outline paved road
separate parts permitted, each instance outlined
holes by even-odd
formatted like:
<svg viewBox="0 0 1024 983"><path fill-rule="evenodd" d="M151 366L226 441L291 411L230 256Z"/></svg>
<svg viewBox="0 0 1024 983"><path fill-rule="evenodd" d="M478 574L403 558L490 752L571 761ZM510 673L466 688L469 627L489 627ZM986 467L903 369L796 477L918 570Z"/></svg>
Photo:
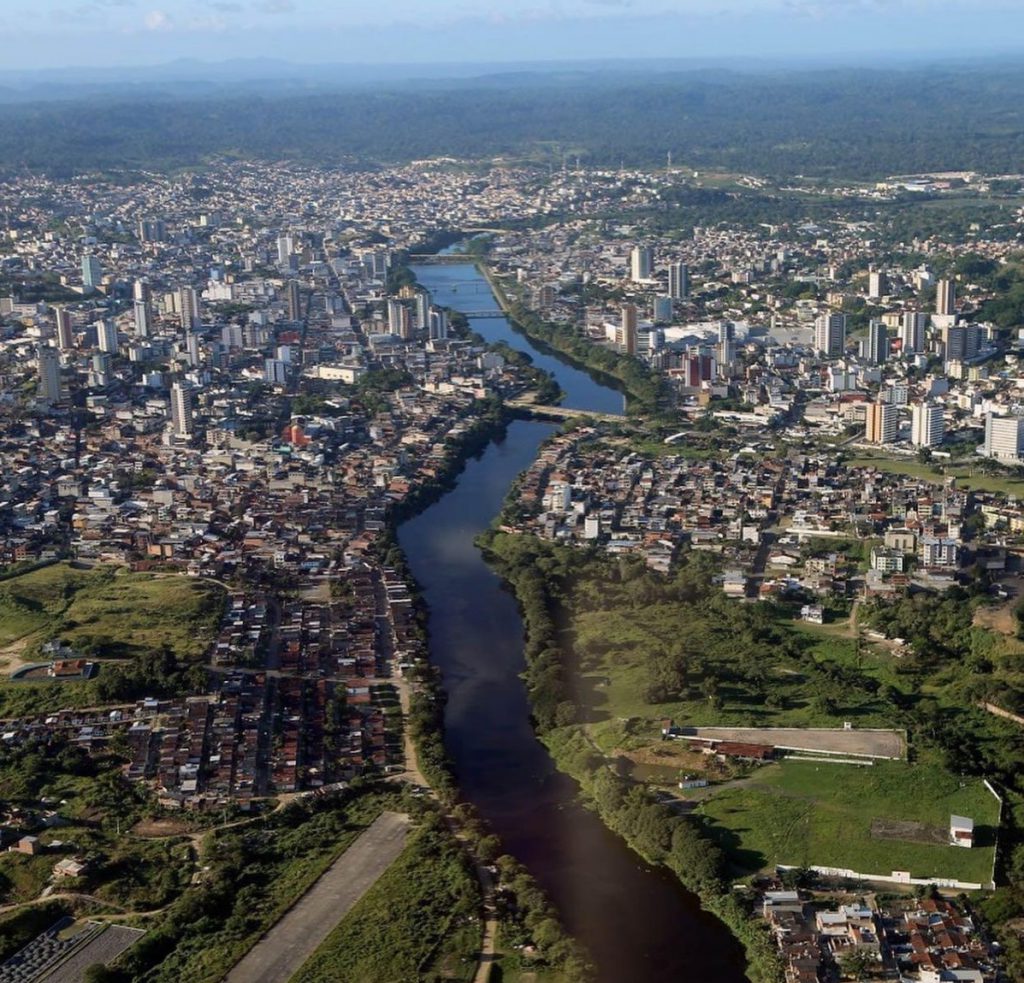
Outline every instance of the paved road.
<svg viewBox="0 0 1024 983"><path fill-rule="evenodd" d="M286 983L315 951L338 923L372 886L402 851L409 826L409 817L403 814L385 812L364 832L310 889L269 931L226 977L227 983Z"/></svg>

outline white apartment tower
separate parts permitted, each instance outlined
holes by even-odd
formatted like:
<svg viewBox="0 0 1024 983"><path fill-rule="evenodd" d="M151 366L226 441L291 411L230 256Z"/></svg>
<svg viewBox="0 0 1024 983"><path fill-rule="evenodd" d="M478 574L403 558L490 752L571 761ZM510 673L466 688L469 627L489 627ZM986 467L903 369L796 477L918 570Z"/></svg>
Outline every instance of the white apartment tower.
<svg viewBox="0 0 1024 983"><path fill-rule="evenodd" d="M847 318L845 314L839 313L821 314L815 321L815 349L828 357L839 357L843 355L845 350Z"/></svg>
<svg viewBox="0 0 1024 983"><path fill-rule="evenodd" d="M941 405L933 402L916 403L912 408L912 420L911 443L916 447L933 447L941 445L945 432L944 410Z"/></svg>
<svg viewBox="0 0 1024 983"><path fill-rule="evenodd" d="M1014 416L999 416L989 413L986 418L984 450L985 455L998 460L1019 461L1024 447L1024 417Z"/></svg>
<svg viewBox="0 0 1024 983"><path fill-rule="evenodd" d="M650 247L642 246L636 246L632 249L630 262L631 278L634 282L644 281L650 279L653 266L653 251Z"/></svg>
<svg viewBox="0 0 1024 983"><path fill-rule="evenodd" d="M183 330L188 331L198 326L200 322L199 315L199 302L198 293L194 287L184 286L179 289L179 300L180 322Z"/></svg>
<svg viewBox="0 0 1024 983"><path fill-rule="evenodd" d="M905 312L902 317L900 338L902 354L908 355L921 353L925 351L925 336L928 316L923 312Z"/></svg>
<svg viewBox="0 0 1024 983"><path fill-rule="evenodd" d="M191 388L185 384L179 382L173 384L171 390L171 416L172 432L175 437L186 439L192 438L194 431L193 408L193 396Z"/></svg>

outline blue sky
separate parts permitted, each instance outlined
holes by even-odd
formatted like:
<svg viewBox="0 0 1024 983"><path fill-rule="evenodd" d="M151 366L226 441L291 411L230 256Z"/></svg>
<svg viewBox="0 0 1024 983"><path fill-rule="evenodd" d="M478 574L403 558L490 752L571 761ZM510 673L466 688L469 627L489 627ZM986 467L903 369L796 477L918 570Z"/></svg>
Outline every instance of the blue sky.
<svg viewBox="0 0 1024 983"><path fill-rule="evenodd" d="M0 35L5 41L0 68L141 65L187 58L218 60L249 57L271 57L304 62L431 62L585 58L711 57L736 59L839 55L851 60L888 52L984 54L1024 48L1024 4L1019 0L500 0L171 0L0 0Z"/></svg>

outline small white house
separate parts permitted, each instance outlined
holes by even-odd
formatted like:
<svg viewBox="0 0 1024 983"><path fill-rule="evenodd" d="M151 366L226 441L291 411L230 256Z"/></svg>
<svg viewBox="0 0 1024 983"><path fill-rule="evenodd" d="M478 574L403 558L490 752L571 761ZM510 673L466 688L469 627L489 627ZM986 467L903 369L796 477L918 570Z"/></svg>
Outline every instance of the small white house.
<svg viewBox="0 0 1024 983"><path fill-rule="evenodd" d="M949 835L951 845L969 848L973 847L974 831L974 821L970 818L955 815L951 815Z"/></svg>

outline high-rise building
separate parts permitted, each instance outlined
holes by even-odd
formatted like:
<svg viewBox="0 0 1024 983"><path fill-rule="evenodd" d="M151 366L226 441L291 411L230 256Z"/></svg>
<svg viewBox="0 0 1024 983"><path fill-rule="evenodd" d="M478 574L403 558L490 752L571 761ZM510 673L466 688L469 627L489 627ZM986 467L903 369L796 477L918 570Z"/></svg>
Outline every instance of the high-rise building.
<svg viewBox="0 0 1024 983"><path fill-rule="evenodd" d="M197 290L189 286L181 286L178 292L178 303L180 318L180 323L183 330L188 331L198 326L200 322L199 313L199 299Z"/></svg>
<svg viewBox="0 0 1024 983"><path fill-rule="evenodd" d="M882 271L871 270L869 273L868 292L868 298L874 300L880 299L889 292L888 279L886 273Z"/></svg>
<svg viewBox="0 0 1024 983"><path fill-rule="evenodd" d="M420 331L429 329L430 323L431 296L428 291L418 291L415 297L415 327Z"/></svg>
<svg viewBox="0 0 1024 983"><path fill-rule="evenodd" d="M907 312L902 315L900 339L901 338L901 353L905 355L922 353L925 349L925 336L928 315L923 312Z"/></svg>
<svg viewBox="0 0 1024 983"><path fill-rule="evenodd" d="M845 350L847 318L845 314L839 313L821 314L815 321L815 349L828 357L837 357L842 356Z"/></svg>
<svg viewBox="0 0 1024 983"><path fill-rule="evenodd" d="M686 264L681 262L669 264L669 296L674 300L679 300L686 299L689 294L689 286L688 269Z"/></svg>
<svg viewBox="0 0 1024 983"><path fill-rule="evenodd" d="M199 340L199 336L189 330L186 334L185 353L189 366L196 367L201 364L201 358Z"/></svg>
<svg viewBox="0 0 1024 983"><path fill-rule="evenodd" d="M724 376L728 374L736 359L735 323L728 321L723 321L719 326L719 340L717 356L719 370Z"/></svg>
<svg viewBox="0 0 1024 983"><path fill-rule="evenodd" d="M62 395L61 374L59 353L57 349L46 345L40 345L37 351L37 367L39 378L39 397L47 403L55 403L61 401Z"/></svg>
<svg viewBox="0 0 1024 983"><path fill-rule="evenodd" d="M436 340L441 340L448 338L448 321L447 312L441 309L431 309L429 320L429 338Z"/></svg>
<svg viewBox="0 0 1024 983"><path fill-rule="evenodd" d="M1016 416L997 416L990 412L986 418L984 449L985 455L998 460L1019 461L1024 450L1024 417Z"/></svg>
<svg viewBox="0 0 1024 983"><path fill-rule="evenodd" d="M179 438L186 439L191 438L194 434L193 405L193 394L191 388L187 384L176 382L171 386L171 423L173 435Z"/></svg>
<svg viewBox="0 0 1024 983"><path fill-rule="evenodd" d="M867 409L865 433L865 438L868 442L880 444L887 444L895 441L898 435L898 411L894 404L877 402L868 404Z"/></svg>
<svg viewBox="0 0 1024 983"><path fill-rule="evenodd" d="M164 242L166 239L166 227L164 221L159 219L141 219L138 224L138 236L141 242Z"/></svg>
<svg viewBox="0 0 1024 983"><path fill-rule="evenodd" d="M92 366L89 376L89 385L92 387L102 387L108 385L110 381L111 369L111 354L104 352L95 352L92 357Z"/></svg>
<svg viewBox="0 0 1024 983"><path fill-rule="evenodd" d="M292 236L279 236L276 242L277 256L277 262L279 266L288 268L291 264L291 258L295 250L295 242Z"/></svg>
<svg viewBox="0 0 1024 983"><path fill-rule="evenodd" d="M953 325L943 330L944 350L945 361L963 361L968 360L978 355L980 351L984 333L984 329L979 325Z"/></svg>
<svg viewBox="0 0 1024 983"><path fill-rule="evenodd" d="M288 363L278 359L269 359L265 359L264 377L264 381L274 385L286 385L288 377Z"/></svg>
<svg viewBox="0 0 1024 983"><path fill-rule="evenodd" d="M82 256L82 274L83 286L87 292L98 288L102 280L103 273L102 266L99 259L94 255L87 253Z"/></svg>
<svg viewBox="0 0 1024 983"><path fill-rule="evenodd" d="M140 338L149 338L152 332L152 314L150 305L148 301L136 299L133 306L135 334Z"/></svg>
<svg viewBox="0 0 1024 983"><path fill-rule="evenodd" d="M632 249L630 261L631 279L635 282L644 281L650 279L653 267L653 251L650 247L642 246L636 246Z"/></svg>
<svg viewBox="0 0 1024 983"><path fill-rule="evenodd" d="M628 355L635 355L637 351L638 321L637 310L635 305L626 303L621 307L621 334L623 351Z"/></svg>
<svg viewBox="0 0 1024 983"><path fill-rule="evenodd" d="M936 286L936 313L939 315L950 315L955 313L955 282L950 278L945 278L939 280Z"/></svg>
<svg viewBox="0 0 1024 983"><path fill-rule="evenodd" d="M110 318L105 318L97 323L97 346L102 352L114 354L118 351L119 340L116 322Z"/></svg>
<svg viewBox="0 0 1024 983"><path fill-rule="evenodd" d="M57 341L60 351L65 352L71 350L74 346L74 340L73 323L71 314L65 307L56 307L54 310Z"/></svg>
<svg viewBox="0 0 1024 983"><path fill-rule="evenodd" d="M879 319L872 319L869 323L867 337L862 344L862 355L870 364L877 365L883 364L888 358L889 344L888 331L883 321Z"/></svg>
<svg viewBox="0 0 1024 983"><path fill-rule="evenodd" d="M400 300L390 299L387 304L388 322L388 329L390 333L396 335L405 340L412 339L412 323L409 310Z"/></svg>
<svg viewBox="0 0 1024 983"><path fill-rule="evenodd" d="M286 290L287 314L289 320L294 321L300 320L301 316L301 295L298 281L294 279L290 279L287 283Z"/></svg>
<svg viewBox="0 0 1024 983"><path fill-rule="evenodd" d="M915 447L932 447L941 445L945 432L944 409L940 404L929 402L916 403L912 408L912 419L911 442Z"/></svg>
<svg viewBox="0 0 1024 983"><path fill-rule="evenodd" d="M658 295L654 300L653 305L653 319L655 323L666 324L672 322L673 312L673 303L671 297Z"/></svg>

